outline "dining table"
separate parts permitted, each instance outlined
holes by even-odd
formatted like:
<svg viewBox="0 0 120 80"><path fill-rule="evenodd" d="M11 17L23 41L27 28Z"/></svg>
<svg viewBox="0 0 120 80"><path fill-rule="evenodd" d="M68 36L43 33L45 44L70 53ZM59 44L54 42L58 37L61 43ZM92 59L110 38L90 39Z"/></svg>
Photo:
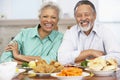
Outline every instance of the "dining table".
<svg viewBox="0 0 120 80"><path fill-rule="evenodd" d="M17 76L12 79L13 80L59 80L55 77L49 76L37 76L39 75L34 76L30 76L30 75L25 73L24 71L23 73L21 73ZM114 75L108 76L94 76L96 75L84 77L83 80L120 80L120 73L119 72L115 72Z"/></svg>

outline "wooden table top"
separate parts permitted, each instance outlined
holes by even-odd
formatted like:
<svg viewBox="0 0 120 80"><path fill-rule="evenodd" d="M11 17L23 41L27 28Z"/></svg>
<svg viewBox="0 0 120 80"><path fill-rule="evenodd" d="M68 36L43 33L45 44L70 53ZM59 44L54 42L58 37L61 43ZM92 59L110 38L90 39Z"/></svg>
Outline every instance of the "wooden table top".
<svg viewBox="0 0 120 80"><path fill-rule="evenodd" d="M57 78L49 76L44 76L40 77L40 76L31 77L27 74L24 74L27 72L24 72L20 74L11 80L59 80ZM113 74L115 75L109 76L95 76L95 75L91 77L89 76L90 77L86 77L82 80L116 80L120 79L120 70L117 71Z"/></svg>
<svg viewBox="0 0 120 80"><path fill-rule="evenodd" d="M21 73L21 74L14 78L13 80L58 80L58 79L50 76L46 76L42 77L37 76L33 77L29 77L29 76L23 73ZM89 77L85 77L84 80L118 80L116 77L116 75L112 76L95 76Z"/></svg>

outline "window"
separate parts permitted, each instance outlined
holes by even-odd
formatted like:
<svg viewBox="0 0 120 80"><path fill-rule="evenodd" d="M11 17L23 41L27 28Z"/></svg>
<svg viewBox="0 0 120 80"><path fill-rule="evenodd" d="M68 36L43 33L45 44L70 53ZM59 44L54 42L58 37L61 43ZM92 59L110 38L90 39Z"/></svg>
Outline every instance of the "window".
<svg viewBox="0 0 120 80"><path fill-rule="evenodd" d="M100 22L120 22L120 8L119 10L120 6L120 0L99 0L98 3L98 18Z"/></svg>
<svg viewBox="0 0 120 80"><path fill-rule="evenodd" d="M11 5L12 3L11 8L12 13L11 16L12 14L11 18L16 19L33 19L38 18L38 13L41 3L42 5L42 0L11 0Z"/></svg>

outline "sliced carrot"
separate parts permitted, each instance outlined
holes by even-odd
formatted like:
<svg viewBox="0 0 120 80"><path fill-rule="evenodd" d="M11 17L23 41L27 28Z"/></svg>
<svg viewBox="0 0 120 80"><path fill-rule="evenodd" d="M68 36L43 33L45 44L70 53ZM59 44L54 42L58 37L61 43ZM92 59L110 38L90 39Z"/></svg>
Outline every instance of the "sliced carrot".
<svg viewBox="0 0 120 80"><path fill-rule="evenodd" d="M74 67L67 67L69 68L65 68L58 74L56 75L60 76L81 76L83 71L82 69Z"/></svg>

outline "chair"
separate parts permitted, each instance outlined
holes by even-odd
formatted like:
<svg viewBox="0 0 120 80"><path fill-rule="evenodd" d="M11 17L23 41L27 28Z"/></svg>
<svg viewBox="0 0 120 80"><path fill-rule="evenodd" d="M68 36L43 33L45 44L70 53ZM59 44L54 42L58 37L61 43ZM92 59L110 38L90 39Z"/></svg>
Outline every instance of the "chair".
<svg viewBox="0 0 120 80"><path fill-rule="evenodd" d="M67 26L67 29L69 29L73 26Z"/></svg>

